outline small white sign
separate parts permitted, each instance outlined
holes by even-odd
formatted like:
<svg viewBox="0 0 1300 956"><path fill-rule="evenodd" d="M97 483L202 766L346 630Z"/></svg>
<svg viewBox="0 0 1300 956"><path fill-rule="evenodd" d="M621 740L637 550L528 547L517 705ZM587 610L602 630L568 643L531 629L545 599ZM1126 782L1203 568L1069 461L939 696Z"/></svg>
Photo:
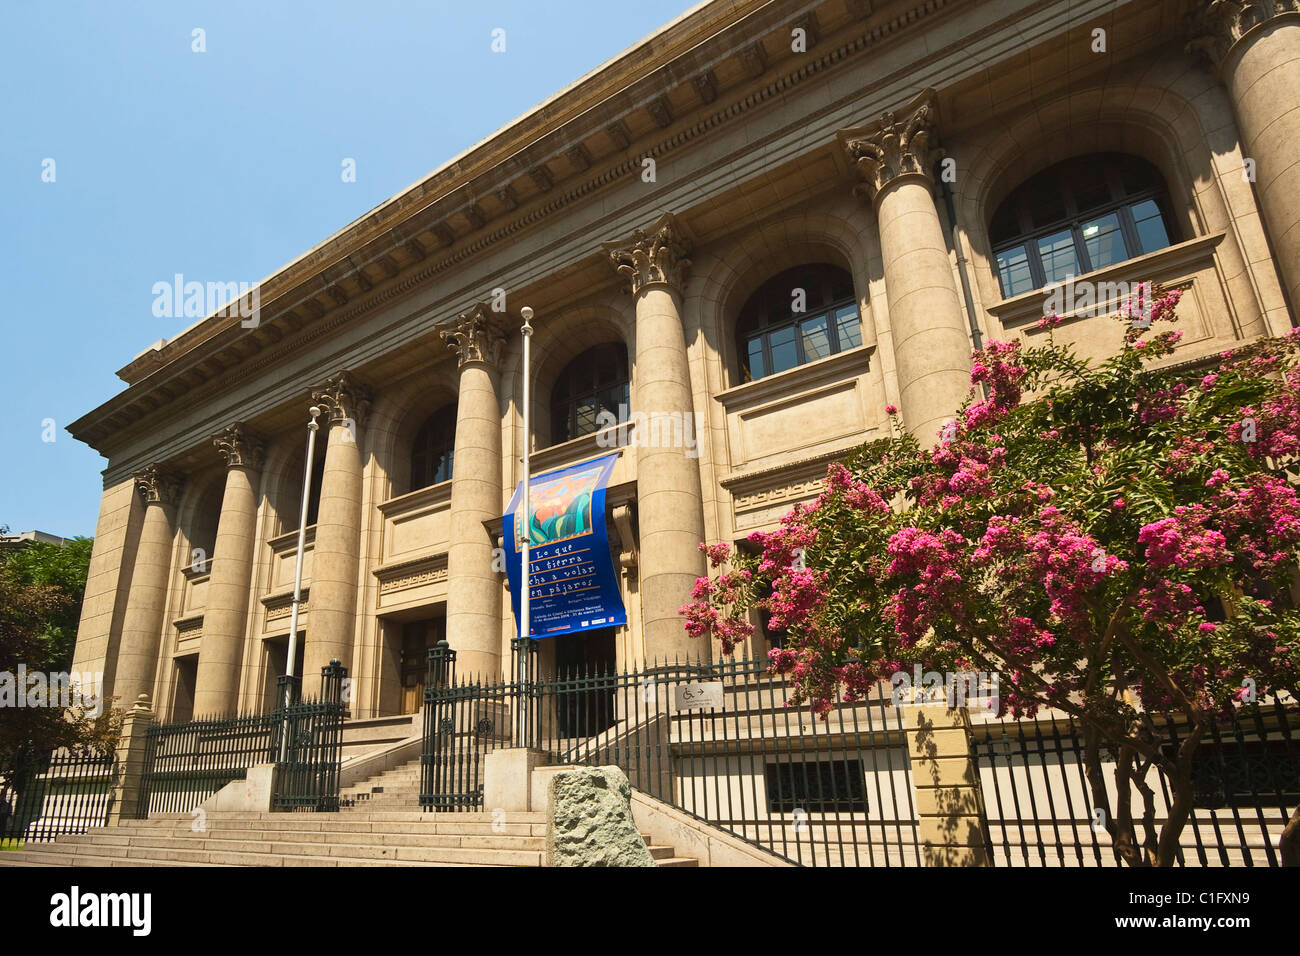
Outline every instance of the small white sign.
<svg viewBox="0 0 1300 956"><path fill-rule="evenodd" d="M695 682L676 685L674 689L674 709L679 711L690 709L706 709L723 710L723 684L719 681L712 682Z"/></svg>

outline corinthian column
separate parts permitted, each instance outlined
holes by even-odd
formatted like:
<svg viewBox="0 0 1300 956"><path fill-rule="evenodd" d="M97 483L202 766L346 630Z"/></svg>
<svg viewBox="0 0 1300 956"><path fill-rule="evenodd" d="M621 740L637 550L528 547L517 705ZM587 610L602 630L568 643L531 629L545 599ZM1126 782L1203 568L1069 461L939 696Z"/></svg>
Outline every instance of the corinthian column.
<svg viewBox="0 0 1300 956"><path fill-rule="evenodd" d="M1228 91L1235 112L1243 157L1253 165L1258 202L1274 248L1275 256L1293 311L1300 309L1300 156L1295 145L1300 142L1300 104L1296 101L1300 85L1300 4L1293 0L1202 0L1194 20L1194 38L1189 46L1207 55Z"/></svg>
<svg viewBox="0 0 1300 956"><path fill-rule="evenodd" d="M637 441L637 504L639 520L640 590L646 657L680 661L709 654L709 650L687 636L677 609L689 601L694 581L706 571L698 546L704 538L703 503L698 460L687 455L687 442ZM672 215L665 215L647 232L637 231L627 241L604 244L611 262L635 298L636 328L634 411L649 415L690 416L693 423L694 410L682 316L681 289L689 265L688 250Z"/></svg>
<svg viewBox="0 0 1300 956"><path fill-rule="evenodd" d="M227 463L227 474L208 584L194 702L194 713L199 716L233 713L236 709L250 590L257 508L256 485L263 458L263 443L237 422L212 441Z"/></svg>
<svg viewBox="0 0 1300 956"><path fill-rule="evenodd" d="M944 420L951 417L968 393L971 345L938 213L933 199L931 170L938 155L934 140L934 92L928 91L909 105L900 118L887 111L879 123L838 133L862 182L854 192L873 201L877 218L888 299L888 309L903 420L922 445L932 446Z"/></svg>
<svg viewBox="0 0 1300 956"><path fill-rule="evenodd" d="M133 476L138 491L145 501L145 516L136 552L130 589L123 621L112 688L112 693L124 701L134 701L141 692L153 696L173 547L175 530L176 505L182 485L181 477L156 464Z"/></svg>
<svg viewBox="0 0 1300 956"><path fill-rule="evenodd" d="M458 673L495 676L500 673L501 623L501 585L493 566L493 541L484 523L499 518L503 510L500 408L498 398L499 366L505 343L504 329L496 316L482 303L460 316L454 327L441 331L444 343L458 355L459 383L452 480L446 633L449 645L457 651Z"/></svg>
<svg viewBox="0 0 1300 956"><path fill-rule="evenodd" d="M304 648L303 691L318 691L321 671L335 657L348 667L352 668L352 646L355 627L361 516L362 464L359 443L363 419L370 403L371 392L344 370L313 391L312 401L330 417L314 544L310 588L310 623Z"/></svg>

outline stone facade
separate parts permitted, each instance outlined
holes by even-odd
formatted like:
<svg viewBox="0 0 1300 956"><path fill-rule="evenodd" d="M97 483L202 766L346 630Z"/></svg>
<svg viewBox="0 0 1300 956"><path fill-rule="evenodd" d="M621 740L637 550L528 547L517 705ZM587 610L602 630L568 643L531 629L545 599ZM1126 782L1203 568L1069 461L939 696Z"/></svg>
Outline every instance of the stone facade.
<svg viewBox="0 0 1300 956"><path fill-rule="evenodd" d="M1156 281L1185 288L1178 362L1212 363L1221 350L1291 329L1300 285L1300 166L1286 145L1300 129L1300 12L1294 2L878 0L870 3L722 0L695 9L308 252L262 283L259 321L214 316L139 356L119 372L128 388L69 428L109 460L74 669L105 671L108 691L128 702L147 692L161 719L262 706L285 662L309 404L324 409L300 621L308 689L330 657L343 659L354 679L352 713L367 718L402 712L421 651L445 633L463 672L500 673L514 629L504 576L494 562L505 504L522 474L520 307L533 307L534 473L608 453L602 434L559 435L565 376L594 347L623 348L630 409L694 421L693 442L624 444L609 487L610 528L629 623L610 637L617 666L696 653L676 614L703 565L698 540L739 540L816 494L828 460L895 427L884 408L897 405L902 426L929 443L965 394L971 346L990 339L1035 337L1043 291L1003 294L991 224L999 207L1033 176L1065 160L1105 153L1137 158L1158 171L1168 243L1106 264L1083 278L1100 282ZM860 328L829 355L806 344L803 364L746 380L737 324L762 285L788 269L823 264L850 278ZM1075 311L1056 333L1093 356L1119 344L1116 323ZM448 473L427 455L439 432L454 436Z"/></svg>

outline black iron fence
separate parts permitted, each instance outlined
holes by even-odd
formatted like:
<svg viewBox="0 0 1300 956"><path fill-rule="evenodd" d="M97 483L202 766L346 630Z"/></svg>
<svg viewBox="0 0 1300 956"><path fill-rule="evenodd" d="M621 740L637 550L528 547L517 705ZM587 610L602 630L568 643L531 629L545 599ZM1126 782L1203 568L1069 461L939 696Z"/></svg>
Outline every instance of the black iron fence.
<svg viewBox="0 0 1300 956"><path fill-rule="evenodd" d="M1064 714L1058 718L1033 721L1000 720L974 725L972 743L989 825L989 843L994 865L1033 866L1121 866L1085 778L1083 733L1075 720ZM1300 799L1300 722L1295 709L1271 701L1211 722L1194 756L1192 769L1195 797L1191 815L1181 836L1177 862L1181 866L1279 866L1277 840ZM1186 736L1186 722L1164 715L1147 715L1149 734L1171 757ZM1156 826L1162 825L1172 796L1168 779L1155 767L1148 771L1147 782L1155 792ZM1106 783L1113 784L1114 758L1103 754ZM1114 808L1118 795L1111 789L1107 803ZM1142 809L1135 804L1134 817L1140 820Z"/></svg>
<svg viewBox="0 0 1300 956"><path fill-rule="evenodd" d="M114 752L58 750L43 757L33 754L21 762L13 780L0 779L0 848L14 848L28 842L48 842L63 834L78 834L106 824L110 808L116 765Z"/></svg>
<svg viewBox="0 0 1300 956"><path fill-rule="evenodd" d="M347 670L336 661L322 669L322 692L319 698L302 699L299 680L281 676L277 707L268 712L152 725L148 730L138 816L145 818L155 814L192 811L232 781L246 778L249 767L274 762L277 766L273 806L277 809L338 810L343 719L347 708L342 695Z"/></svg>
<svg viewBox="0 0 1300 956"><path fill-rule="evenodd" d="M430 651L421 782L421 806L435 810L483 809L483 769L487 753L498 747L526 746L546 751L552 764L619 765L635 788L791 861L807 865L920 865L920 851L902 714L884 694L859 703L834 705L824 722L803 708L788 707L785 681L768 673L766 659L735 659L718 662L654 663L622 672L600 667L559 668L554 677L538 677L536 641L516 642L511 678L492 681L457 680L454 653L444 643Z"/></svg>

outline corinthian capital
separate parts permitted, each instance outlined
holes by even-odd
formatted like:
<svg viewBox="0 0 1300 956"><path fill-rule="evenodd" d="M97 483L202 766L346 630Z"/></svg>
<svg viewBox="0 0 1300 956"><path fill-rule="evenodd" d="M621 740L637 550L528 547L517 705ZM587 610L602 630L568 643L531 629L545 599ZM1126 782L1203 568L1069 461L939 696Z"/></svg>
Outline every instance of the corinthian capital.
<svg viewBox="0 0 1300 956"><path fill-rule="evenodd" d="M261 439L246 429L242 423L236 422L213 439L213 443L224 459L228 467L247 467L253 469L259 469L263 463L264 445Z"/></svg>
<svg viewBox="0 0 1300 956"><path fill-rule="evenodd" d="M184 480L183 476L162 466L154 464L132 475L137 489L146 503L159 503L169 505L175 505L179 499Z"/></svg>
<svg viewBox="0 0 1300 956"><path fill-rule="evenodd" d="M605 243L604 247L614 268L626 282L628 291L634 294L650 284L659 283L665 284L680 292L691 263L689 258L690 250L674 217L666 213L648 231L636 230L629 240Z"/></svg>
<svg viewBox="0 0 1300 956"><path fill-rule="evenodd" d="M1288 13L1300 13L1300 0L1201 0L1190 15L1188 52L1204 56L1216 69L1222 65L1232 47L1246 34L1254 28L1278 16Z"/></svg>
<svg viewBox="0 0 1300 956"><path fill-rule="evenodd" d="M328 414L331 423L340 423L351 422L356 425L362 421L370 405L372 394L369 388L359 383L347 371L341 371L312 392L312 403L323 407Z"/></svg>
<svg viewBox="0 0 1300 956"><path fill-rule="evenodd" d="M474 361L492 368L497 368L504 350L506 339L503 322L485 303L480 303L458 317L454 327L441 330L440 334L445 344L457 354L459 368Z"/></svg>
<svg viewBox="0 0 1300 956"><path fill-rule="evenodd" d="M936 97L933 90L927 90L911 102L901 115L886 111L878 124L840 131L839 135L861 181L855 192L872 200L894 180L906 175L920 175L931 179L933 165L940 156L935 130L936 114Z"/></svg>

